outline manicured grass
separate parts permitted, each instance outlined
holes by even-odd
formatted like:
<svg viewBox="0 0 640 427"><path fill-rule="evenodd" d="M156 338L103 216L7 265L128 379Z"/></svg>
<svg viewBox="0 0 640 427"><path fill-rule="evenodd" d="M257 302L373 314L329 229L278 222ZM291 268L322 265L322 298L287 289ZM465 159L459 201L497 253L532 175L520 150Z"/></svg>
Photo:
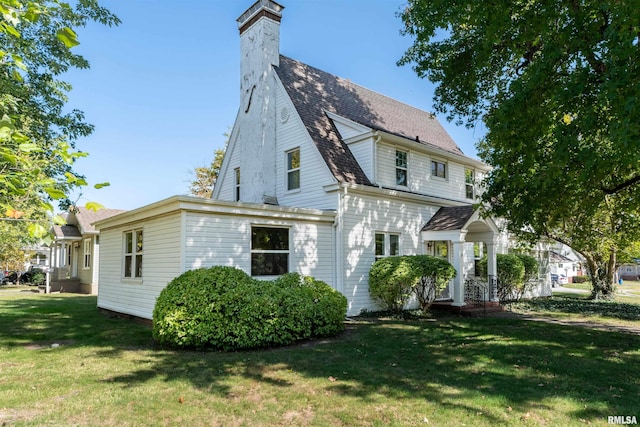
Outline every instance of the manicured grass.
<svg viewBox="0 0 640 427"><path fill-rule="evenodd" d="M627 303L640 304L640 281L632 281L624 280L622 284L616 285L616 301ZM570 283L563 286L563 287L587 291L591 291L591 282L586 282L584 283ZM560 295L567 296L567 295L555 290L553 295Z"/></svg>
<svg viewBox="0 0 640 427"><path fill-rule="evenodd" d="M106 317L96 311L96 297L0 292L0 425L86 425L117 426L199 425L228 426L254 425L381 426L429 425L442 426L548 425L552 426L607 425L607 415L640 415L640 335L521 320L516 318L474 318L444 317L424 320L360 319L349 323L346 332L333 339L306 343L294 347L234 353L175 351L155 347L148 327L125 320Z"/></svg>

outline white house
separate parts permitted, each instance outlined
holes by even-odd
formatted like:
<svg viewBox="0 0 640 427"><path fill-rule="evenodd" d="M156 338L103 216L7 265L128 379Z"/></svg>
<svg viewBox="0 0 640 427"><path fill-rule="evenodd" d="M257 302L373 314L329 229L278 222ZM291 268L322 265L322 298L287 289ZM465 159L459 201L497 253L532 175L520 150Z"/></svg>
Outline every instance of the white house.
<svg viewBox="0 0 640 427"><path fill-rule="evenodd" d="M324 280L348 298L348 314L355 315L366 309L378 309L368 294L368 275L371 264L380 257L395 255L430 254L449 259L459 273L442 296L450 298L453 305L465 306L465 283L472 284L475 260L488 253L490 277L495 275L495 253L506 251L506 238L491 219L482 218L474 209L478 182L489 169L479 161L466 156L434 117L430 114L280 54L278 33L284 7L272 0L259 0L238 18L241 49L241 102L222 167L211 201L180 195L97 222L101 235L99 308L150 319L157 296L168 282L186 270L217 265L235 266L258 278L270 278L286 272L297 272Z"/></svg>
<svg viewBox="0 0 640 427"><path fill-rule="evenodd" d="M77 292L88 294L98 294L99 248L99 232L92 226L95 222L126 211L121 210L104 208L94 212L81 206L72 212L66 213L64 217L66 221L66 225L55 225L52 230L53 236L53 241L50 245L49 264L51 271L51 289L55 291Z"/></svg>

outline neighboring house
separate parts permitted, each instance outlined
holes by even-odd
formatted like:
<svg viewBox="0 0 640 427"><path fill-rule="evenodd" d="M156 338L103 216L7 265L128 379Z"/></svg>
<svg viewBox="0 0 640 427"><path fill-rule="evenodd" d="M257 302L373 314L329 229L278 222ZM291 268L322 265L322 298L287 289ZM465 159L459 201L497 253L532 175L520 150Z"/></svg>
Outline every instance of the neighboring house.
<svg viewBox="0 0 640 427"><path fill-rule="evenodd" d="M623 264L619 266L618 270L618 274L619 278L625 280L629 280L640 281L640 258L635 258L632 263Z"/></svg>
<svg viewBox="0 0 640 427"><path fill-rule="evenodd" d="M259 0L238 19L241 44L241 103L211 201L179 195L96 223L101 235L99 308L150 320L157 296L171 279L190 269L220 265L235 266L258 278L271 278L286 272L298 272L327 282L348 298L348 315L378 308L368 294L368 273L374 260L391 255L429 254L446 258L459 273L442 295L457 306L465 306L465 285L473 282L475 261L487 253L489 259L488 272L495 276L495 253L507 251L507 240L492 219L481 217L472 205L477 201L478 182L490 169L479 161L466 156L432 115L285 56L279 53L279 28L283 7L270 0Z"/></svg>
<svg viewBox="0 0 640 427"><path fill-rule="evenodd" d="M550 273L554 274L565 275L571 284L573 276L583 276L585 273L582 268L583 262L583 257L571 248L562 244L558 243L553 246L549 252L549 259Z"/></svg>
<svg viewBox="0 0 640 427"><path fill-rule="evenodd" d="M75 292L89 294L97 294L98 289L99 241L99 232L94 228L93 223L126 211L106 208L93 211L80 206L76 211L64 214L66 225L55 225L52 230L54 239L50 246L49 265L51 269L51 290L56 291Z"/></svg>

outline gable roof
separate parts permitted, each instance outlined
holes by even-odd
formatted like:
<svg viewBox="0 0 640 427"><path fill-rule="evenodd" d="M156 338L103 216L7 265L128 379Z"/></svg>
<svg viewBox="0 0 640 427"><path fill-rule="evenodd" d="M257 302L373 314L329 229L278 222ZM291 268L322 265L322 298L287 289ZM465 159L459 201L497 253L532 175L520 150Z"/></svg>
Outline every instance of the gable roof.
<svg viewBox="0 0 640 427"><path fill-rule="evenodd" d="M458 155L465 155L434 116L429 113L398 101L308 65L281 55L279 67L275 67L276 72L321 155L338 181L359 184L370 185L369 181L348 147L341 139L337 130L326 112L331 112L373 129L402 137Z"/></svg>
<svg viewBox="0 0 640 427"><path fill-rule="evenodd" d="M473 205L462 205L464 206L445 207L441 207L431 219L424 226L421 231L442 231L461 230L474 213L474 209Z"/></svg>
<svg viewBox="0 0 640 427"><path fill-rule="evenodd" d="M124 210L102 208L95 211L82 207L78 207L76 212L73 214L77 222L78 227L83 234L97 234L97 231L93 225L96 222L124 212Z"/></svg>
<svg viewBox="0 0 640 427"><path fill-rule="evenodd" d="M77 240L81 239L82 235L78 229L75 225L53 225L53 233L56 240Z"/></svg>

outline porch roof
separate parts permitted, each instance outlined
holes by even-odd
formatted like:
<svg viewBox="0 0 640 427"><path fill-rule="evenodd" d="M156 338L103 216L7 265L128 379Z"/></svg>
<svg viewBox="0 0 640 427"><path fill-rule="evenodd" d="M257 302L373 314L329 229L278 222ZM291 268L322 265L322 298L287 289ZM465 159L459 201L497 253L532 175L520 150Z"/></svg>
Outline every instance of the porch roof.
<svg viewBox="0 0 640 427"><path fill-rule="evenodd" d="M462 205L464 206L441 207L431 219L424 226L421 231L446 231L461 230L473 215L474 213L474 209L473 205Z"/></svg>
<svg viewBox="0 0 640 427"><path fill-rule="evenodd" d="M72 225L61 225L63 226L54 225L53 230L55 240L81 240L82 236L80 232L76 226Z"/></svg>

